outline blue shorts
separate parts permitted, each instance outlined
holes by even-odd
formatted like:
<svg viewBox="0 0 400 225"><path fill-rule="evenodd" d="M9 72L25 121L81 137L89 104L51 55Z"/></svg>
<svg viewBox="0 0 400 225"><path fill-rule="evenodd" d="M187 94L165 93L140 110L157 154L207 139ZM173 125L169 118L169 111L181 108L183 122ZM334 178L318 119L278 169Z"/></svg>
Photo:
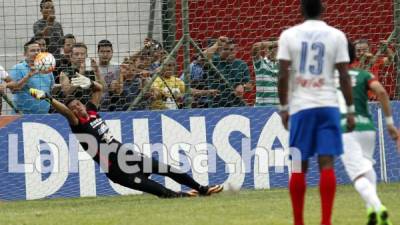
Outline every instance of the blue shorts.
<svg viewBox="0 0 400 225"><path fill-rule="evenodd" d="M307 160L315 154L329 156L338 156L343 153L342 134L340 124L340 113L338 108L332 107L322 107L320 108L314 108L300 111L290 116L289 143L290 147L294 147L300 150L303 161Z"/></svg>

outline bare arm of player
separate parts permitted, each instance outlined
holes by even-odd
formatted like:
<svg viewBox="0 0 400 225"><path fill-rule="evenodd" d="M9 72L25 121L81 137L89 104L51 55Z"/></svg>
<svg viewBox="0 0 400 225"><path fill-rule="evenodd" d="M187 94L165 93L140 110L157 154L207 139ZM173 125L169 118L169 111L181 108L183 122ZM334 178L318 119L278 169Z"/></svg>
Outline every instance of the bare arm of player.
<svg viewBox="0 0 400 225"><path fill-rule="evenodd" d="M39 100L45 100L49 102L56 110L56 111L62 115L68 120L71 125L76 125L80 124L78 119L70 109L62 103L52 97L52 96L45 92L37 89L31 88L29 90L30 95L35 98Z"/></svg>
<svg viewBox="0 0 400 225"><path fill-rule="evenodd" d="M375 81L370 82L369 87L376 95L379 101L382 106L383 111L386 118L387 128L389 133L392 138L396 140L398 137L398 132L393 123L392 113L389 96L388 95L385 89L379 81L375 80Z"/></svg>
<svg viewBox="0 0 400 225"><path fill-rule="evenodd" d="M95 81L93 81L92 86L92 91L91 102L98 107L99 107L103 93L103 87L99 82Z"/></svg>
<svg viewBox="0 0 400 225"><path fill-rule="evenodd" d="M346 103L347 106L353 108L350 110L348 110L347 117L347 131L349 132L353 131L355 127L354 108L352 94L352 86L350 77L348 74L348 63L338 63L337 62L336 67L339 72L339 77L341 90L344 96Z"/></svg>
<svg viewBox="0 0 400 225"><path fill-rule="evenodd" d="M288 92L289 78L290 74L289 70L291 63L291 61L283 60L279 60L279 71L278 88L278 92L281 108L279 113L281 117L283 125L284 125L285 129L288 129L288 123L289 115L287 107L288 103Z"/></svg>

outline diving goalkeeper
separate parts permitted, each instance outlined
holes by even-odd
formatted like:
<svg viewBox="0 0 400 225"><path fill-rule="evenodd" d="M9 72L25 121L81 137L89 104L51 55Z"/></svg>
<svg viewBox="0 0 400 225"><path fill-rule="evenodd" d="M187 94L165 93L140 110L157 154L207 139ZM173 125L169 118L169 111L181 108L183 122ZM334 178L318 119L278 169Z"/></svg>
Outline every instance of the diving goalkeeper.
<svg viewBox="0 0 400 225"><path fill-rule="evenodd" d="M86 106L76 99L69 99L63 104L44 92L36 89L30 89L30 94L37 99L47 100L56 110L68 120L72 131L76 136L82 146L100 166L110 180L123 186L155 195L162 198L205 196L223 191L223 185L203 186L198 183L187 174L183 173L172 167L163 163L159 163L156 159L150 158L136 151L123 151L124 145L115 139L111 133L107 125L97 112L100 102L102 94L102 88L101 84L81 75L77 74L77 77L71 79L71 84L74 86L92 90L91 99ZM148 178L152 174L156 174L169 177L179 183L188 186L194 190L187 192L175 192ZM89 145L80 138L81 134L88 134L93 136L97 141L97 146L94 151ZM132 156L136 156L136 160L124 162L137 170L133 172L126 172L120 165L120 159L132 158ZM103 151L104 147L112 149L113 145L117 151ZM150 172L145 169L145 165L151 165ZM123 158L117 156L122 153ZM163 167L165 172L160 171Z"/></svg>

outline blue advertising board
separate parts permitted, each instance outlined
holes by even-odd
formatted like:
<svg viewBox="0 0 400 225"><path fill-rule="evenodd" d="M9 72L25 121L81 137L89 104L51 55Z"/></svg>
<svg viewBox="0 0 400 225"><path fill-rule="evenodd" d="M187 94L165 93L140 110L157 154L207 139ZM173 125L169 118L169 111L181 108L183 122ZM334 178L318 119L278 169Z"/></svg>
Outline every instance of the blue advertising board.
<svg viewBox="0 0 400 225"><path fill-rule="evenodd" d="M282 127L280 118L275 109L266 107L254 108L195 109L189 110L122 112L102 113L115 138L124 143L133 143L145 154L152 155L162 161L187 172L202 184L210 184L223 183L228 188L264 189L286 187L292 166L288 156L288 132ZM37 199L46 198L97 196L124 194L139 194L140 192L128 189L111 182L87 154L77 147L67 122L61 115L23 115L0 130L0 199L5 200ZM386 173L390 182L400 181L400 166L395 144L384 131L384 136L386 155ZM306 181L311 185L318 185L319 175L314 158ZM350 182L340 161L336 160L336 169L338 183L345 184ZM152 178L174 190L186 189L168 178L153 176ZM375 168L380 178L379 142L377 142L375 157L377 161ZM377 120L378 105L370 105L375 122ZM400 103L394 102L393 107L396 116L400 110Z"/></svg>

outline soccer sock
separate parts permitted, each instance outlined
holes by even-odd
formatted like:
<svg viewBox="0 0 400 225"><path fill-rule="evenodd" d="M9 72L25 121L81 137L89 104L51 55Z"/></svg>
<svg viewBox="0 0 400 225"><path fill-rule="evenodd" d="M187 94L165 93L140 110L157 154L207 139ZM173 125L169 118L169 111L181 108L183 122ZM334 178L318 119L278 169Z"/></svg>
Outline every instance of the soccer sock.
<svg viewBox="0 0 400 225"><path fill-rule="evenodd" d="M370 170L364 174L364 178L365 176L370 182L373 186L376 191L377 176L376 173L374 169L372 169Z"/></svg>
<svg viewBox="0 0 400 225"><path fill-rule="evenodd" d="M321 202L322 214L322 219L321 224L324 225L331 225L331 218L334 200L336 188L336 179L334 169L330 168L332 169L323 169L319 172L321 173L320 178L320 185L319 183L320 189Z"/></svg>
<svg viewBox="0 0 400 225"><path fill-rule="evenodd" d="M142 180L140 185L135 186L135 189L148 193L155 195L161 198L171 198L178 197L178 193L175 192L154 181L153 180L144 178Z"/></svg>
<svg viewBox="0 0 400 225"><path fill-rule="evenodd" d="M370 170L364 174L364 178L365 176L370 182L373 186L375 191L377 191L377 177L376 173L374 169L372 169ZM367 208L372 207L374 206L367 204Z"/></svg>
<svg viewBox="0 0 400 225"><path fill-rule="evenodd" d="M305 174L303 173L292 173L291 176L289 183L289 187L292 205L294 218L294 225L304 225L303 211L304 209L304 200L306 189L306 183Z"/></svg>
<svg viewBox="0 0 400 225"><path fill-rule="evenodd" d="M200 192L202 192L202 186L198 183L191 177L188 174L184 173L170 171L166 174L163 174L169 177L178 183L186 186L196 190Z"/></svg>
<svg viewBox="0 0 400 225"><path fill-rule="evenodd" d="M374 187L368 179L364 177L361 177L355 181L354 184L355 189L356 189L363 199L367 204L367 206L371 206L376 210L374 211L379 211L382 205L382 204L377 195L376 189Z"/></svg>

